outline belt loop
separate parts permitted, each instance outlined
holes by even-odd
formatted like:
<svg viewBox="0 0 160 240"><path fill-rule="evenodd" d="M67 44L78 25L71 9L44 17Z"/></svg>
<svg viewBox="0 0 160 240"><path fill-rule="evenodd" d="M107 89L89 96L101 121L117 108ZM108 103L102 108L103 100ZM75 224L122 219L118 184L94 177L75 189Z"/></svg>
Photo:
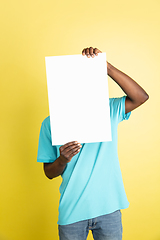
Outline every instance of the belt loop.
<svg viewBox="0 0 160 240"><path fill-rule="evenodd" d="M91 227L92 227L92 219L89 219L88 222L88 226Z"/></svg>

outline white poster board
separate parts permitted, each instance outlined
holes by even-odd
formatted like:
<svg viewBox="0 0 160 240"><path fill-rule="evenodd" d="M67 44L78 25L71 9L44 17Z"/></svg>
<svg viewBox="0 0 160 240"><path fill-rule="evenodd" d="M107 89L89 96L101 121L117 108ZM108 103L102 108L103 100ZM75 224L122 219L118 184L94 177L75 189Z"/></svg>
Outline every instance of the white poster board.
<svg viewBox="0 0 160 240"><path fill-rule="evenodd" d="M49 105L51 129L52 141L52 145L61 145L73 141L77 141L81 143L102 142L111 141L110 111L109 106L108 83L107 78L106 53L100 53L93 58L87 58L86 56L78 55L55 56L45 57L48 92Z"/></svg>

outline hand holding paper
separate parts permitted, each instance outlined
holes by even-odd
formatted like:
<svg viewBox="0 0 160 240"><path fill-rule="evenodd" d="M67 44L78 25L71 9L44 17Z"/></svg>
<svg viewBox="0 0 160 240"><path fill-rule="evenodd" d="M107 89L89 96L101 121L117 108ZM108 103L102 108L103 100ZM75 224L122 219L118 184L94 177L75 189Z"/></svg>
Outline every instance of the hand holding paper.
<svg viewBox="0 0 160 240"><path fill-rule="evenodd" d="M95 57L95 55L98 56L98 53L102 53L99 49L90 47L91 48L87 48L83 49L82 54L84 57L86 55L89 59L91 55L92 58Z"/></svg>
<svg viewBox="0 0 160 240"><path fill-rule="evenodd" d="M82 146L81 144L75 141L71 142L65 144L59 148L60 152L60 157L61 163L66 164L71 161L72 157L76 155L80 150Z"/></svg>

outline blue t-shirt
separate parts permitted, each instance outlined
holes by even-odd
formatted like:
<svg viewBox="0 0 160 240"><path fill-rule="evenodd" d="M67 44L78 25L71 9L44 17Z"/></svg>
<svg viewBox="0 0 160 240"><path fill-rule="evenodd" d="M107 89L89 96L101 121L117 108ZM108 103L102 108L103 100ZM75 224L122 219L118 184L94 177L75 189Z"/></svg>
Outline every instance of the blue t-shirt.
<svg viewBox="0 0 160 240"><path fill-rule="evenodd" d="M108 142L84 143L79 153L72 158L71 162L68 163L66 168L62 175L62 182L60 188L60 193L61 195L59 205L59 214L58 225L65 225L80 221L111 213L117 210L126 208L129 206L124 187L119 162L117 148L117 128L119 123L124 120L129 118L131 113L125 114L125 100L126 96L119 98L109 98L111 126L112 137L112 141ZM52 146L50 123L50 117L47 117L42 123L40 132L39 141L37 161L47 163L53 162L60 156L59 149L60 145Z"/></svg>

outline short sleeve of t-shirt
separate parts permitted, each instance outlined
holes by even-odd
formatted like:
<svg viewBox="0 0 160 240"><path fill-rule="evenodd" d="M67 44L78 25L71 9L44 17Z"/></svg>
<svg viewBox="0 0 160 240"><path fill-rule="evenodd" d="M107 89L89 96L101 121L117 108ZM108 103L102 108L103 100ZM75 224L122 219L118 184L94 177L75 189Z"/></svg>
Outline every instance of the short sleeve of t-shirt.
<svg viewBox="0 0 160 240"><path fill-rule="evenodd" d="M126 96L122 96L124 97L116 98L112 98L110 99L110 103L111 111L113 111L115 112L110 114L113 114L118 121L118 123L124 120L128 120L131 114L131 112L127 113L125 113L125 102Z"/></svg>
<svg viewBox="0 0 160 240"><path fill-rule="evenodd" d="M47 117L42 123L39 136L38 152L37 157L37 162L42 162L46 163L53 162L57 159L57 148L54 146L52 146L51 132L50 125L50 117Z"/></svg>

